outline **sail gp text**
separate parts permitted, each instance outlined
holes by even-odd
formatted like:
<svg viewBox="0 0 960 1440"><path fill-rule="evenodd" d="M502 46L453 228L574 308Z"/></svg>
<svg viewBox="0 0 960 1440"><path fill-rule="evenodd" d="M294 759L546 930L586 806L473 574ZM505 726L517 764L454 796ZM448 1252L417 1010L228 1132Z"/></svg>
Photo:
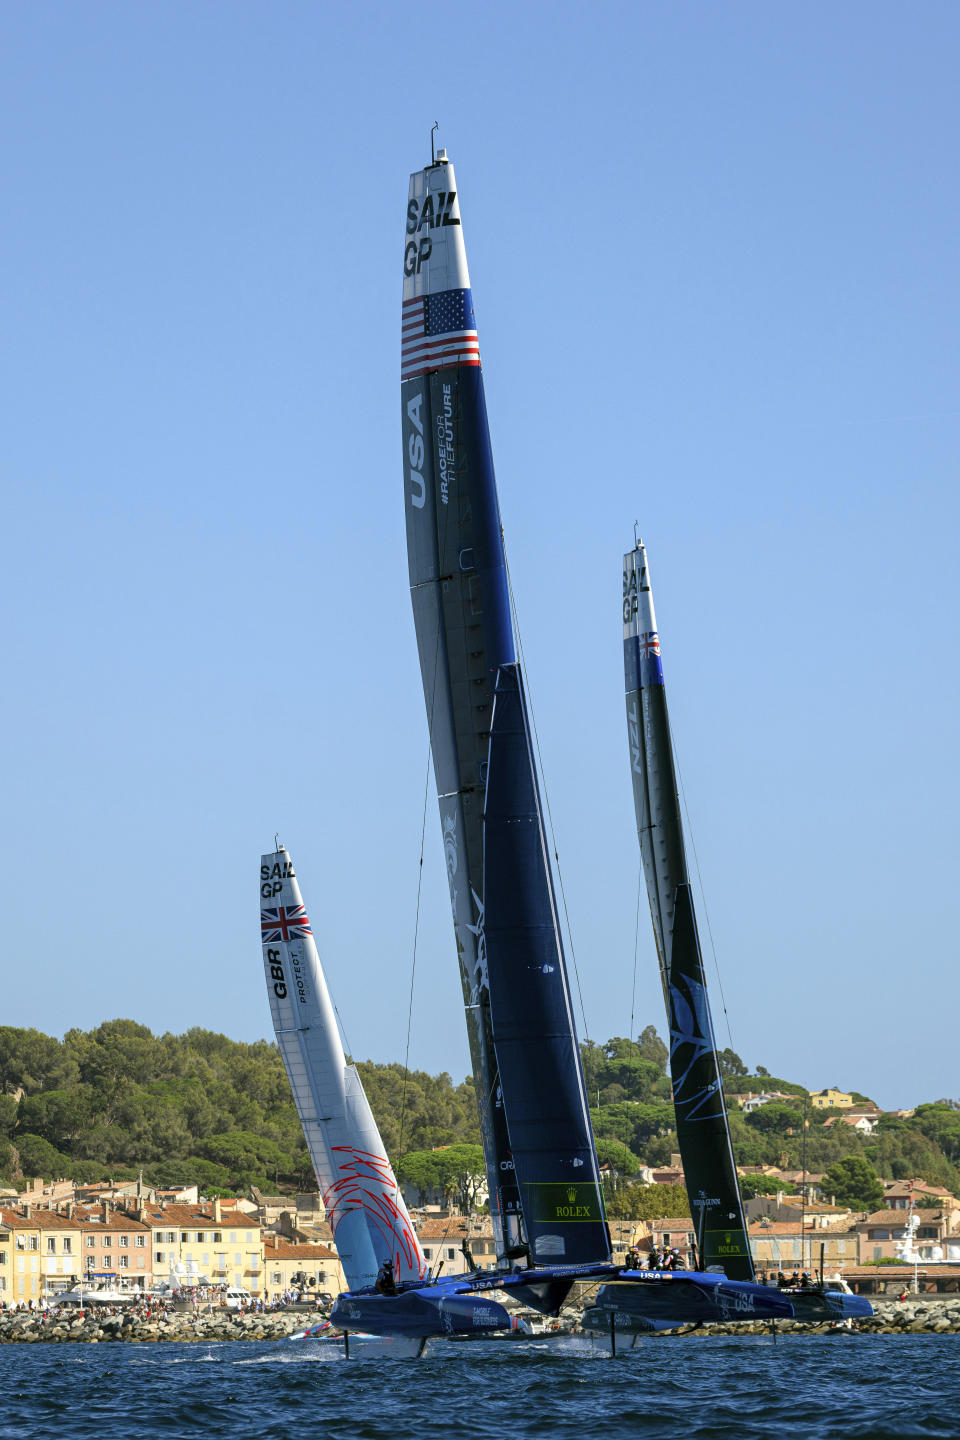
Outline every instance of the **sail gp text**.
<svg viewBox="0 0 960 1440"><path fill-rule="evenodd" d="M404 254L404 274L409 277L420 272L422 266L432 253L433 243L429 231L446 226L459 226L461 222L455 212L456 191L447 192L441 191L435 195L429 192L422 202L412 198L408 206L406 228L407 234L417 237L406 242ZM426 226L427 234L421 234Z"/></svg>
<svg viewBox="0 0 960 1440"><path fill-rule="evenodd" d="M286 998L288 994L287 982L283 967L280 950L268 946L266 954L275 995L280 999ZM290 961L294 974L294 982L298 998L301 1004L307 1004L307 994L302 972L299 953L295 950L290 951Z"/></svg>

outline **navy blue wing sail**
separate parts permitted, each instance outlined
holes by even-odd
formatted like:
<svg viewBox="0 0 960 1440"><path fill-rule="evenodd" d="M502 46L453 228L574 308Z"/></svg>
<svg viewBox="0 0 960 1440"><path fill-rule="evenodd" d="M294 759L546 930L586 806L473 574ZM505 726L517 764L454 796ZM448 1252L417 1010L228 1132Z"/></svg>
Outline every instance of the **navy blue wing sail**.
<svg viewBox="0 0 960 1440"><path fill-rule="evenodd" d="M553 890L522 679L517 665L506 665L498 672L491 728L484 821L485 941L494 1046L507 1106L507 1128L533 1263L581 1263L609 1259L610 1249Z"/></svg>
<svg viewBox="0 0 960 1440"><path fill-rule="evenodd" d="M721 1265L729 1279L753 1281L754 1275L732 1148L708 1002L698 933L690 888L685 883L676 890L673 940L669 972L670 1060L678 1140L697 1235L701 1268Z"/></svg>

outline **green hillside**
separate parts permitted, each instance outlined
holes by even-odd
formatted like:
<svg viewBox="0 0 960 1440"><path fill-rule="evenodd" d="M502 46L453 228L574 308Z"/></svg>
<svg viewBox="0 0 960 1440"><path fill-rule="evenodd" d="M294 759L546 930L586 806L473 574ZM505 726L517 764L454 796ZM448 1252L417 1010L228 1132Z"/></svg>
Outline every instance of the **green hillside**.
<svg viewBox="0 0 960 1440"><path fill-rule="evenodd" d="M312 1172L278 1050L271 1042L244 1044L202 1029L158 1036L130 1019L108 1021L89 1032L71 1030L61 1041L35 1030L0 1026L0 1181L15 1185L32 1176L81 1180L135 1178L141 1169L148 1184L200 1183L206 1193L245 1191L252 1183L269 1191L313 1188ZM650 1025L636 1041L615 1037L602 1046L588 1040L581 1048L599 1155L625 1174L634 1163L664 1164L676 1148L665 1044ZM910 1119L882 1116L877 1133L865 1139L845 1126L823 1127L830 1113L808 1109L807 1169L822 1172L846 1156L863 1156L886 1178L918 1176L960 1194L960 1107L952 1100L921 1105ZM357 1065L390 1156L479 1141L473 1083L366 1061ZM728 1096L748 1090L778 1089L792 1096L788 1102L771 1102L746 1118L730 1099L730 1121L738 1163L801 1167L803 1087L759 1073L751 1076L732 1050L720 1054Z"/></svg>

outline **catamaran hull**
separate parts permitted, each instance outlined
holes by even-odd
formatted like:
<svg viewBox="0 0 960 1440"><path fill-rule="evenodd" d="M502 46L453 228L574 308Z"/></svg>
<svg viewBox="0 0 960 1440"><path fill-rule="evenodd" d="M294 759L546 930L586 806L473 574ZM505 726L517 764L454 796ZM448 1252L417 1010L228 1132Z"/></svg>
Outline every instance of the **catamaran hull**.
<svg viewBox="0 0 960 1440"><path fill-rule="evenodd" d="M634 1276L626 1275L619 1281L601 1286L597 1293L595 1310L633 1318L645 1322L699 1323L714 1322L732 1323L794 1318L793 1306L776 1290L749 1282L737 1282L716 1273L694 1272L637 1272ZM623 1322L617 1319L617 1328L622 1328Z"/></svg>
<svg viewBox="0 0 960 1440"><path fill-rule="evenodd" d="M332 1326L349 1331L361 1330L374 1335L397 1335L425 1338L518 1329L518 1321L499 1303L480 1296L445 1293L435 1287L425 1291L413 1291L395 1296L374 1295L340 1296L333 1308L330 1318Z"/></svg>
<svg viewBox="0 0 960 1440"><path fill-rule="evenodd" d="M615 1328L645 1330L669 1323L740 1323L784 1319L812 1322L866 1317L873 1313L870 1303L862 1297L840 1291L806 1292L783 1291L750 1282L739 1282L708 1272L638 1272L598 1288L595 1307L584 1317L584 1328L607 1331L613 1312Z"/></svg>
<svg viewBox="0 0 960 1440"><path fill-rule="evenodd" d="M813 1293L795 1293L788 1296L793 1307L795 1320L806 1322L835 1321L871 1317L874 1313L872 1304L862 1296L846 1292L825 1290Z"/></svg>

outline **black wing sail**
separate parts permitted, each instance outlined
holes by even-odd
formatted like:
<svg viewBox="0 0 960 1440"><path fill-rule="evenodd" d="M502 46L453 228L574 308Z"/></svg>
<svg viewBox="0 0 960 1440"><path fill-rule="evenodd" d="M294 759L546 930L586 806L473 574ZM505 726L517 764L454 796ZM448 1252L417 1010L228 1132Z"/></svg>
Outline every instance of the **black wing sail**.
<svg viewBox="0 0 960 1440"><path fill-rule="evenodd" d="M721 1265L730 1279L752 1280L754 1276L731 1143L690 885L682 884L675 891L674 922L669 981L670 1061L678 1141L702 1267Z"/></svg>
<svg viewBox="0 0 960 1440"><path fill-rule="evenodd" d="M678 1139L702 1267L721 1266L732 1280L753 1280L754 1274L725 1107L693 903L688 878L660 650L645 550L641 544L624 559L623 611L627 725L638 834L669 1020L671 1069Z"/></svg>
<svg viewBox="0 0 960 1440"><path fill-rule="evenodd" d="M528 1242L534 1263L582 1263L609 1259L610 1249L547 849L522 678L517 665L500 667L491 730L484 827L486 881L485 934L494 1045L507 1107L507 1124Z"/></svg>
<svg viewBox="0 0 960 1440"><path fill-rule="evenodd" d="M482 819L493 694L498 667L515 659L504 553L476 325L453 166L441 150L436 163L410 176L404 246L401 357L401 400L409 577L470 1047L489 1190L491 1216L500 1256L523 1243L520 1204L511 1160L504 1101L493 1044L483 936L485 892Z"/></svg>

